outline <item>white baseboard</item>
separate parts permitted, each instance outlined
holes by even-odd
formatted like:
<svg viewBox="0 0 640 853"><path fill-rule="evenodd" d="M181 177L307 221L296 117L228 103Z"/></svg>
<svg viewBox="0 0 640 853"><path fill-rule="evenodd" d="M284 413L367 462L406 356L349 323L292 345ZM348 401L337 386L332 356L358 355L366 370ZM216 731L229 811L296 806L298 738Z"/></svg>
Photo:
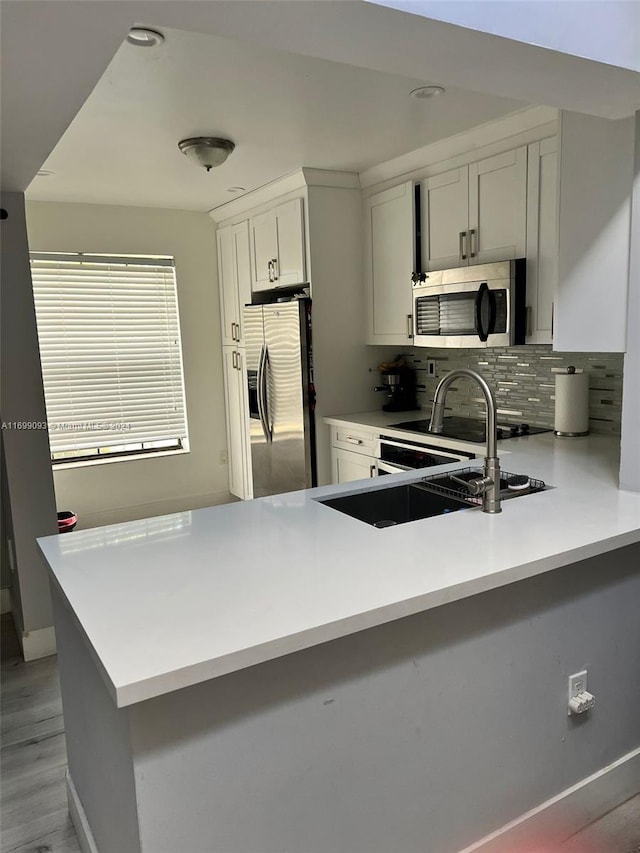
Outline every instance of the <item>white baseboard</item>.
<svg viewBox="0 0 640 853"><path fill-rule="evenodd" d="M11 591L9 587L0 589L0 614L4 614L12 611L11 598Z"/></svg>
<svg viewBox="0 0 640 853"><path fill-rule="evenodd" d="M65 777L67 792L67 797L69 814L77 836L79 845L82 853L99 853L98 848L93 837L85 812L70 775L67 770Z"/></svg>
<svg viewBox="0 0 640 853"><path fill-rule="evenodd" d="M56 653L56 643L55 630L53 626L28 632L23 632L21 636L21 641L24 660L29 661L49 656Z"/></svg>
<svg viewBox="0 0 640 853"><path fill-rule="evenodd" d="M510 853L536 838L544 838L546 843L559 844L595 820L640 791L640 747L630 752L611 764L569 788L460 852L465 853Z"/></svg>

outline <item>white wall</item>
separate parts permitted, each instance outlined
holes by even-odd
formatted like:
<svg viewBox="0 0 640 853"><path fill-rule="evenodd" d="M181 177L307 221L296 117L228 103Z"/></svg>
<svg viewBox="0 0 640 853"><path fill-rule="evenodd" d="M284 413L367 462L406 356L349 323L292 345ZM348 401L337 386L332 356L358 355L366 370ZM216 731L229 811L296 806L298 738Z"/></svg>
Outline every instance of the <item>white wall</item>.
<svg viewBox="0 0 640 853"><path fill-rule="evenodd" d="M628 0L599 0L588 2L541 2L537 0L519 0L513 3L502 0L487 0L472 2L463 0L369 0L376 3L419 15L574 55L633 70L640 70L640 17L635 3Z"/></svg>
<svg viewBox="0 0 640 853"><path fill-rule="evenodd" d="M26 206L30 250L99 253L162 254L175 256L183 355L190 449L189 453L55 469L54 477L58 509L71 509L79 514L81 527L166 513L229 500L227 466L219 461L221 451L226 450L226 440L222 378L220 325L214 225L206 213L141 208L63 203L31 202Z"/></svg>
<svg viewBox="0 0 640 853"><path fill-rule="evenodd" d="M629 279L627 345L624 364L625 378L623 389L620 483L622 489L640 492L640 109L635 116L635 157L634 178L632 191L631 238L629 265Z"/></svg>

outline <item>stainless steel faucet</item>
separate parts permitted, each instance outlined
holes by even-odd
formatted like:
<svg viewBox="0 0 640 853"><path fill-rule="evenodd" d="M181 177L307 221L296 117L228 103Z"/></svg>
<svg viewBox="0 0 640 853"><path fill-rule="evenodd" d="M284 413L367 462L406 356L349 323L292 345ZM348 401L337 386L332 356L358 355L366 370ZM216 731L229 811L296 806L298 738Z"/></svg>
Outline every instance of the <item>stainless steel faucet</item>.
<svg viewBox="0 0 640 853"><path fill-rule="evenodd" d="M467 481L460 480L472 495L482 495L483 501L482 506L483 512L494 513L501 513L500 488L500 470L497 452L497 432L496 403L492 390L482 375L473 370L463 368L450 371L439 383L435 392L429 430L434 433L442 433L446 395L449 388L456 379L465 378L474 380L479 386L485 398L486 406L486 455L484 461L483 477Z"/></svg>

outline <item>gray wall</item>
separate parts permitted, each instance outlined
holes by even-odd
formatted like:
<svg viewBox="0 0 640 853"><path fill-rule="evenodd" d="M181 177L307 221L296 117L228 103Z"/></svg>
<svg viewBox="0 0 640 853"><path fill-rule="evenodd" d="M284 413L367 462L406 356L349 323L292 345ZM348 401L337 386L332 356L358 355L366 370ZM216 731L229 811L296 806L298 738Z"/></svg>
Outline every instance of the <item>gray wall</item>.
<svg viewBox="0 0 640 853"><path fill-rule="evenodd" d="M139 704L130 708L142 850L151 853L206 850L219 853L303 851L309 853L416 853L419 849L447 853L461 849L640 746L640 681L637 664L640 642L637 603L640 599L639 544L524 581ZM589 687L598 700L595 709L581 719L567 717L567 678L571 673L588 668Z"/></svg>
<svg viewBox="0 0 640 853"><path fill-rule="evenodd" d="M494 391L502 421L509 423L526 422L535 425L552 428L554 423L555 389L555 376L552 370L572 365L589 373L589 427L592 432L620 435L623 382L623 355L618 353L566 353L553 351L550 345L525 346L479 349L435 349L413 348L407 351L408 363L417 369L417 382L426 386L426 390L418 394L421 407L429 410L437 382L450 370L463 367L476 369L484 375ZM447 397L447 403L456 413L469 416L484 417L485 408L484 399L475 385L463 381L454 384ZM426 362L430 359L436 361L436 377L426 375Z"/></svg>
<svg viewBox="0 0 640 853"><path fill-rule="evenodd" d="M57 533L56 510L47 431L41 428L4 428L3 435L6 474L13 530L13 541L18 577L12 591L12 602L20 634L52 626L52 617L47 573L35 541L36 537ZM46 416L28 254L23 193L2 193L0 205L9 212L8 218L0 222L2 242L1 301L2 305L0 358L2 363L2 384L0 402L0 413L4 424L41 424L46 422Z"/></svg>

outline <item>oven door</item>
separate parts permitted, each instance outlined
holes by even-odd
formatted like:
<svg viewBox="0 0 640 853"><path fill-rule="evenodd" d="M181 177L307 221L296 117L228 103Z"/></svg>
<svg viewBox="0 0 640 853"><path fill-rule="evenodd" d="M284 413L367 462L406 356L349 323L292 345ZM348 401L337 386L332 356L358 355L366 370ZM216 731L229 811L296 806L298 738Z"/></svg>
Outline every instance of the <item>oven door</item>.
<svg viewBox="0 0 640 853"><path fill-rule="evenodd" d="M396 473L415 469L431 467L457 461L465 461L475 458L474 454L448 449L436 448L408 441L402 441L387 437L381 436L379 444L379 454L376 465L376 471L377 475Z"/></svg>

